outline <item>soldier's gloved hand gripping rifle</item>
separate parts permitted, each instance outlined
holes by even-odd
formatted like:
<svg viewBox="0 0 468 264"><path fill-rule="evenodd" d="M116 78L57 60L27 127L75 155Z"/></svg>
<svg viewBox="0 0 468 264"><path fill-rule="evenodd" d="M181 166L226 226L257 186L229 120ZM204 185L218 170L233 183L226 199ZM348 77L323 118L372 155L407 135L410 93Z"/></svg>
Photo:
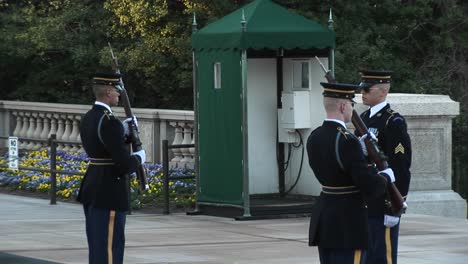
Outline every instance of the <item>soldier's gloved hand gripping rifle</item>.
<svg viewBox="0 0 468 264"><path fill-rule="evenodd" d="M389 167L388 165L387 158L377 145L377 141L370 136L368 129L360 117L353 108L352 118L352 122L359 137L367 134L367 137L364 139L370 160L375 163L378 170L381 171ZM400 192L396 187L394 183L390 182L387 185L387 192L389 197L390 203L390 207L393 215L398 216L402 215L406 210L407 206ZM317 59L325 73L325 77L330 84L336 82L329 70L326 69L319 59L315 57Z"/></svg>
<svg viewBox="0 0 468 264"><path fill-rule="evenodd" d="M127 92L124 85L122 78L120 78L121 91L120 95L125 112L126 118L132 118L132 120L129 124L129 140L132 146L133 153L142 149L142 144L139 137L139 133L138 128L135 122L133 113L130 104ZM146 172L143 166L144 165L140 165L137 170L136 174L139 182L140 190L143 191L148 190L149 188L146 175ZM120 71L117 58L114 54L110 43L108 43L110 50L112 58L112 67L115 73L120 74Z"/></svg>

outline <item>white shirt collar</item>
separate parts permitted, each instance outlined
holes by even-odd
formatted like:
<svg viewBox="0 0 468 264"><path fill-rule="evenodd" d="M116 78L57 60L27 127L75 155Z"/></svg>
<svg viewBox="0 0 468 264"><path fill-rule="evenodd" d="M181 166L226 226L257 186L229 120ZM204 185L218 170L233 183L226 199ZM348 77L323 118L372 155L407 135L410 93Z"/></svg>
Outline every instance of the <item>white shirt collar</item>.
<svg viewBox="0 0 468 264"><path fill-rule="evenodd" d="M384 101L370 108L370 113L369 117L372 117L373 116L387 105L387 101Z"/></svg>
<svg viewBox="0 0 468 264"><path fill-rule="evenodd" d="M95 101L94 105L95 103L95 105L99 105L104 107L109 110L109 112L113 113L112 112L112 109L108 105L104 103L99 101Z"/></svg>
<svg viewBox="0 0 468 264"><path fill-rule="evenodd" d="M347 129L347 128L344 122L340 120L336 119L330 119L326 118L325 121L328 121L335 122L341 125L346 129Z"/></svg>

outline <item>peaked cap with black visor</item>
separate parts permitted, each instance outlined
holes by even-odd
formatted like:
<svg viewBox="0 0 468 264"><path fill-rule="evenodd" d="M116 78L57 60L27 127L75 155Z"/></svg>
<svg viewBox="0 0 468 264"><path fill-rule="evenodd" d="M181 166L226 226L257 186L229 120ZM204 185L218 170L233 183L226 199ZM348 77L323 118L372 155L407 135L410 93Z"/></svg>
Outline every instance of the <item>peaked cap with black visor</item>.
<svg viewBox="0 0 468 264"><path fill-rule="evenodd" d="M106 85L115 87L119 92L119 93L122 92L122 88L120 78L121 80L121 74L111 73L96 73L92 79L92 83L98 85Z"/></svg>
<svg viewBox="0 0 468 264"><path fill-rule="evenodd" d="M361 79L361 81L359 85L360 89L364 90L365 92L369 92L369 90L373 85L380 84L391 83L391 76L393 72L391 71L360 71Z"/></svg>
<svg viewBox="0 0 468 264"><path fill-rule="evenodd" d="M324 89L323 93L322 93L324 97L329 97L341 99L348 99L354 103L356 102L352 99L355 97L355 91L361 88L357 85L350 84L336 83L329 83L321 82L320 84L322 85Z"/></svg>

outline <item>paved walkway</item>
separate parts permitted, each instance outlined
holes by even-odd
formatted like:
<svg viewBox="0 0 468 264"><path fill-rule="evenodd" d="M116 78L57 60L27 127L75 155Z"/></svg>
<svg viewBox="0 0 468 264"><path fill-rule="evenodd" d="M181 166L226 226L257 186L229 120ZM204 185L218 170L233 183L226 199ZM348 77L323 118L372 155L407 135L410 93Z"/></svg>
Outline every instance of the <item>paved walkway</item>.
<svg viewBox="0 0 468 264"><path fill-rule="evenodd" d="M188 216L184 214L162 215L136 213L127 218L125 263L193 263L259 264L268 263L274 264L285 263L292 264L319 263L317 249L307 247L308 218L299 218L247 221L237 221L227 218L204 216ZM77 204L61 203L53 206L49 205L47 200L0 194L0 264L19 263L87 263L87 247L84 226L84 219L81 206ZM468 264L468 221L464 219L456 219L410 214L406 214L403 219L401 227L399 264Z"/></svg>

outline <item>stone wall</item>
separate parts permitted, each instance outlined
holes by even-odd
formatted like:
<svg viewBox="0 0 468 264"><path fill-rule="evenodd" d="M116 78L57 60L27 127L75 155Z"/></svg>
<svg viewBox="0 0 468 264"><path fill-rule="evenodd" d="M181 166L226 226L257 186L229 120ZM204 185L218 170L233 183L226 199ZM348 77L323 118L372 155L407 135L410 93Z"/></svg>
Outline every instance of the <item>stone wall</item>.
<svg viewBox="0 0 468 264"><path fill-rule="evenodd" d="M407 120L409 133L412 141L413 154L411 171L412 175L410 190L408 197L408 213L416 213L466 218L467 212L467 202L451 188L452 162L452 118L459 114L459 103L452 101L447 95L389 94L388 101L394 109L404 115ZM54 104L31 102L9 101L0 101L0 136L15 136L38 139L46 139L53 127L53 122L56 122L56 131L61 130L61 135L57 138L76 141L76 149L80 144L76 127L79 123L80 117L91 107L87 105ZM161 140L166 139L172 144L186 144L193 143L193 111L150 109L142 109L134 108L134 113L138 118L141 139L147 152L148 162L152 163L161 162ZM190 149L181 149L170 152L171 166L193 166L194 160L194 148ZM114 110L118 117L124 118L124 110L117 106ZM33 148L40 147L24 139L23 147ZM357 104L356 109L360 113L367 108L361 104ZM4 145L6 140L0 140L0 144ZM359 94L356 99L360 101Z"/></svg>
<svg viewBox="0 0 468 264"><path fill-rule="evenodd" d="M47 147L47 143L40 143L27 139L47 140L51 134L56 134L58 140L69 141L71 144L59 144L59 149L72 152L77 151L82 151L79 133L79 126L81 118L91 107L90 105L60 104L14 101L0 101L0 136L16 136L20 138L20 149L32 150ZM133 113L137 116L141 140L146 151L148 163L160 163L162 158L161 140L167 139L170 144L193 144L193 111L133 108ZM194 149L170 149L171 166L177 167L193 167L194 159ZM116 116L121 119L125 119L125 113L122 107L112 108ZM0 147L5 147L6 140L0 140Z"/></svg>

